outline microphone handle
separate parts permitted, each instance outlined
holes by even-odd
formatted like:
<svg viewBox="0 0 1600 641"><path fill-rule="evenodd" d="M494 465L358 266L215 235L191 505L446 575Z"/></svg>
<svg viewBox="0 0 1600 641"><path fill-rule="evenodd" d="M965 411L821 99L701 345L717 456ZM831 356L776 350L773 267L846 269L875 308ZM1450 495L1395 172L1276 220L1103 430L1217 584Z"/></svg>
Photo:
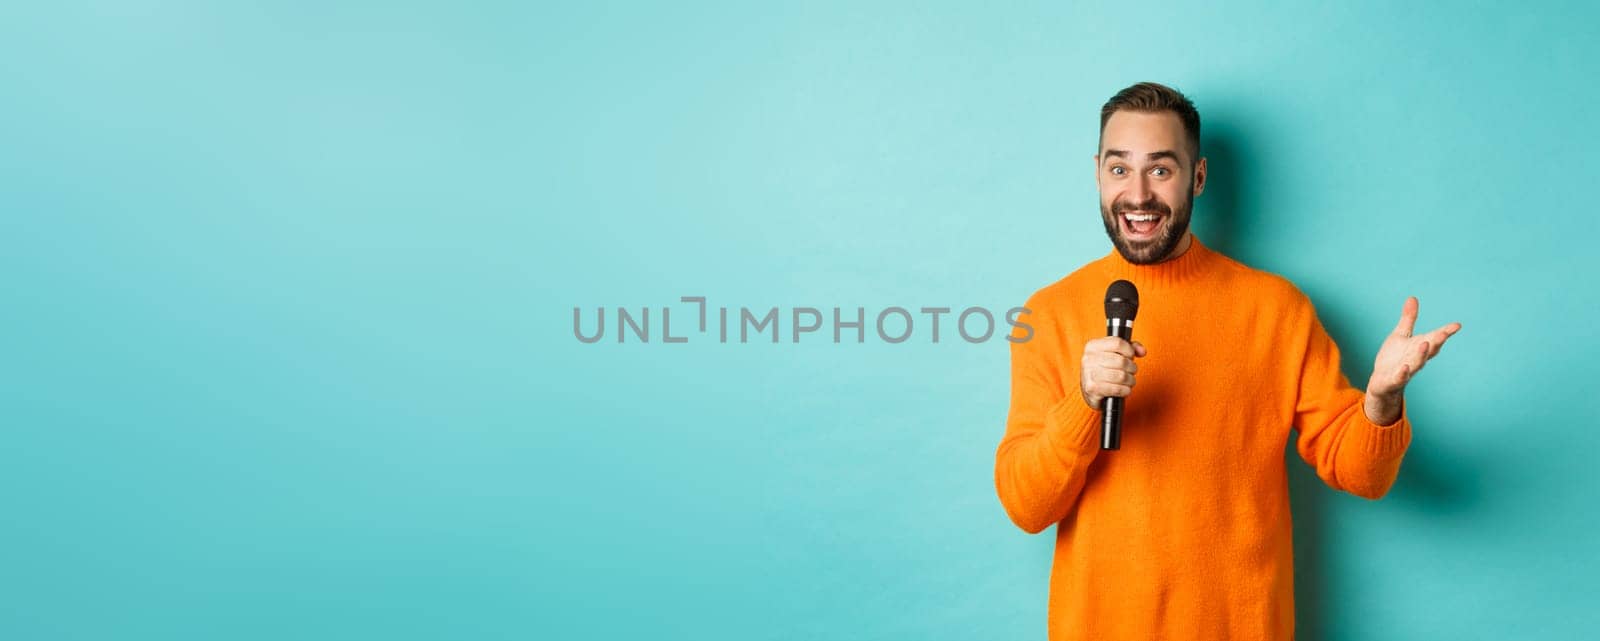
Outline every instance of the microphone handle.
<svg viewBox="0 0 1600 641"><path fill-rule="evenodd" d="M1115 450L1120 449L1121 423L1125 398L1108 396L1102 400L1102 427L1101 450ZM1133 321L1115 318L1107 318L1108 336L1115 336L1131 342Z"/></svg>

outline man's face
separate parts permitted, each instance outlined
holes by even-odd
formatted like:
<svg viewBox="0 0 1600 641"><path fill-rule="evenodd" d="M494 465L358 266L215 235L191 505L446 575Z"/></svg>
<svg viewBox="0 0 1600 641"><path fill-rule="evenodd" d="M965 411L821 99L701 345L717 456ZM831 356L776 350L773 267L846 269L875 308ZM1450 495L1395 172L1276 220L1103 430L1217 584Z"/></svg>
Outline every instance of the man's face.
<svg viewBox="0 0 1600 641"><path fill-rule="evenodd" d="M1108 235L1124 258L1134 264L1152 264L1168 258L1184 239L1188 230L1194 197L1204 189L1205 160L1194 161L1181 120L1172 112L1145 113L1122 110L1113 113L1102 132L1100 152L1095 156L1102 217Z"/></svg>

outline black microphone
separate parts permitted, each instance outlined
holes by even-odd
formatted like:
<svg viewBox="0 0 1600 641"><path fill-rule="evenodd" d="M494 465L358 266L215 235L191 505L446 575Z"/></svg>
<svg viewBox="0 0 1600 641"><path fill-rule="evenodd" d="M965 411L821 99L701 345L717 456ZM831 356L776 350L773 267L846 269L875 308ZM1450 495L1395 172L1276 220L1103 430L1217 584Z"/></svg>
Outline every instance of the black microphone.
<svg viewBox="0 0 1600 641"><path fill-rule="evenodd" d="M1107 288L1104 304L1109 336L1115 336L1131 342L1133 322L1137 314L1139 305L1137 288L1128 280L1117 280ZM1120 448L1121 422L1125 398L1107 396L1102 401L1103 418L1101 450L1116 450Z"/></svg>

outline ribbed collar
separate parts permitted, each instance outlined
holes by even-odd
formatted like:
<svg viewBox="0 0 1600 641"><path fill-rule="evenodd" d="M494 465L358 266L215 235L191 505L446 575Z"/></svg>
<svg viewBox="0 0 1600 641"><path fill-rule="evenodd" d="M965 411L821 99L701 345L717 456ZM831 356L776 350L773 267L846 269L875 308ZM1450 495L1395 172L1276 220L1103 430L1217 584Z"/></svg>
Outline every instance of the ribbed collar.
<svg viewBox="0 0 1600 641"><path fill-rule="evenodd" d="M1190 247L1179 257L1151 265L1139 265L1128 262L1114 247L1110 253L1100 261L1112 278L1128 280L1138 286L1149 284L1176 284L1194 280L1207 271L1216 267L1220 256L1202 244L1197 236L1192 235Z"/></svg>

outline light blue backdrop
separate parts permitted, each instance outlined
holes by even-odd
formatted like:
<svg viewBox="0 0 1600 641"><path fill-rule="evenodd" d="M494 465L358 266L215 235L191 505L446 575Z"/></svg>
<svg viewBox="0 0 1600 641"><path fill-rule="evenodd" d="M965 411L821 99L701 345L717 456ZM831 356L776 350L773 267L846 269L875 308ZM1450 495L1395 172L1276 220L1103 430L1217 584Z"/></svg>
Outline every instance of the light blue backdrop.
<svg viewBox="0 0 1600 641"><path fill-rule="evenodd" d="M1195 214L1202 239L1248 263L1287 275L1312 296L1360 385L1406 294L1421 297L1423 326L1466 326L1409 391L1416 436L1394 491L1379 503L1334 493L1292 459L1301 639L1577 638L1598 627L1595 324L1598 11L1582 4L1339 3L1309 11L1267 2L1186 8L1163 2L994 9L806 3L785 8L674 3L569 7L498 4L71 2L0 9L0 212L4 447L0 449L0 639L1040 639L1053 533L1030 537L1008 522L994 494L991 469L1009 398L1006 343L917 339L907 343L581 344L572 336L572 307L675 306L675 335L693 326L680 296L705 295L714 307L1008 306L1110 248L1098 223L1092 169L1099 104L1132 81L1159 80L1188 92L1202 110L1212 181Z"/></svg>

